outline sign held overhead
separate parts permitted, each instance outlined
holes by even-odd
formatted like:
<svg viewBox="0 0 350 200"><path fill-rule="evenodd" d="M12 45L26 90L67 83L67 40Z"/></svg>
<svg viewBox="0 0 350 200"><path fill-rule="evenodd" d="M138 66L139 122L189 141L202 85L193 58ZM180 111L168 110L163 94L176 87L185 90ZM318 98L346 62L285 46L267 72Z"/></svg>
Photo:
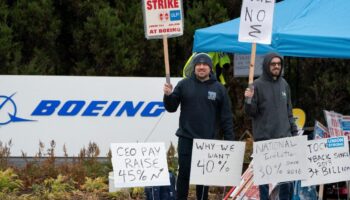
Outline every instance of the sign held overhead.
<svg viewBox="0 0 350 200"><path fill-rule="evenodd" d="M274 8L275 2L274 0L260 0L256 1L248 0L244 0L241 10L240 22L239 33L238 41L242 42L246 42L266 44L271 44L272 29Z"/></svg>
<svg viewBox="0 0 350 200"><path fill-rule="evenodd" d="M164 34L168 37L175 37L183 35L183 23L182 0L143 0L143 8L145 31L145 37L148 39L162 39Z"/></svg>

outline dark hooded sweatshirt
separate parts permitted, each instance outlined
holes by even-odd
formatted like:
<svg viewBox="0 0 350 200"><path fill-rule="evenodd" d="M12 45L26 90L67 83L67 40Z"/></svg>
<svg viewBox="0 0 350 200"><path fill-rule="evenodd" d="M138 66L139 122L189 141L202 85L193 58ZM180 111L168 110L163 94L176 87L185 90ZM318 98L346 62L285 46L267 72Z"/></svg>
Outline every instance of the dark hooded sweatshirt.
<svg viewBox="0 0 350 200"><path fill-rule="evenodd" d="M202 82L197 79L194 74L189 78L185 78L180 81L169 96L165 95L164 96L163 100L165 108L168 112L175 112L181 103L181 109L179 121L179 127L176 133L177 136L191 139L195 138L204 139L214 139L219 125L223 131L225 140L234 140L233 129L233 120L228 96L225 88L216 79L212 72L209 80Z"/></svg>
<svg viewBox="0 0 350 200"><path fill-rule="evenodd" d="M274 80L270 71L270 66L271 60L275 57L279 57L281 60L281 72L283 68L283 59L277 54L271 53L266 55L263 62L263 72L261 76L254 81L254 94L250 105L247 100L245 102L245 111L253 120L253 132L254 140L257 141L287 137L297 134L297 130L292 113L292 108L290 90L289 86L285 79L280 76L275 80Z"/></svg>

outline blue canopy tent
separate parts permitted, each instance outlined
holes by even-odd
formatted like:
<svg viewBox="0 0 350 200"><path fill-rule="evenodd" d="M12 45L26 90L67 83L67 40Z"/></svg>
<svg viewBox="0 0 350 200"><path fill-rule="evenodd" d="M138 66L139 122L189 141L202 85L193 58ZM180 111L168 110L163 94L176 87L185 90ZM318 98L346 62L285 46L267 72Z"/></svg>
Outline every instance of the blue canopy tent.
<svg viewBox="0 0 350 200"><path fill-rule="evenodd" d="M277 52L285 56L306 57L350 58L350 0L285 0L276 4L275 8L272 35L272 41L270 45L257 44L257 54L263 54L272 51ZM251 43L246 43L238 42L239 25L240 19L237 18L233 20L205 28L195 30L193 52L219 52L242 53L249 54L251 51Z"/></svg>

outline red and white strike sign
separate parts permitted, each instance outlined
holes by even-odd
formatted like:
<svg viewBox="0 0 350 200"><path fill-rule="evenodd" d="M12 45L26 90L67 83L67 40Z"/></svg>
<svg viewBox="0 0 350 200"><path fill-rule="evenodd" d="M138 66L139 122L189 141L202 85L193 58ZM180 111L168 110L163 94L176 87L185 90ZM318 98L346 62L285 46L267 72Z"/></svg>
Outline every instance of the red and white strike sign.
<svg viewBox="0 0 350 200"><path fill-rule="evenodd" d="M145 29L145 37L148 39L162 39L164 34L168 37L175 37L183 35L183 22L182 1L180 0L143 0L143 9Z"/></svg>

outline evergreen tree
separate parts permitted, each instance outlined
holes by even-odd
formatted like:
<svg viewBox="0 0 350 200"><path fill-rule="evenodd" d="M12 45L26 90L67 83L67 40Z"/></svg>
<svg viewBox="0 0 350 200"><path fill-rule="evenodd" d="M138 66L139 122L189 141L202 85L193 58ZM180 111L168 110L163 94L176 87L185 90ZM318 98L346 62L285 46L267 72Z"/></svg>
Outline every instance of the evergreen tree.
<svg viewBox="0 0 350 200"><path fill-rule="evenodd" d="M13 50L15 50L15 46L12 41L12 30L8 25L8 19L9 11L7 6L4 1L0 2L0 72L1 74L5 74L10 73L11 69L11 64L12 60L11 58L15 56L14 55Z"/></svg>
<svg viewBox="0 0 350 200"><path fill-rule="evenodd" d="M192 1L192 3L186 2L184 4L186 7L184 15L184 35L180 37L176 38L176 43L172 45L172 50L176 50L171 54L176 56L172 61L178 69L177 68L176 74L180 76L182 75L182 69L187 59L191 56L192 52L193 37L196 29L202 28L229 20L226 8L216 0L212 0L202 1L198 0L196 1Z"/></svg>
<svg viewBox="0 0 350 200"><path fill-rule="evenodd" d="M350 64L350 60L317 58L292 58L290 62L290 69L287 73L291 88L293 92L292 95L294 101L294 105L303 109L307 115L307 126L313 127L315 120L319 120L325 124L323 110L335 111L348 116L350 112L350 105L344 102L350 102L350 82L349 80L350 72L349 68Z"/></svg>
<svg viewBox="0 0 350 200"><path fill-rule="evenodd" d="M21 54L20 61L18 68L13 72L19 74L55 74L56 69L60 66L60 64L56 50L56 40L60 30L60 21L55 14L52 0L37 0L35 1L19 0L14 2L10 11L10 26L13 30L13 39L19 46Z"/></svg>

